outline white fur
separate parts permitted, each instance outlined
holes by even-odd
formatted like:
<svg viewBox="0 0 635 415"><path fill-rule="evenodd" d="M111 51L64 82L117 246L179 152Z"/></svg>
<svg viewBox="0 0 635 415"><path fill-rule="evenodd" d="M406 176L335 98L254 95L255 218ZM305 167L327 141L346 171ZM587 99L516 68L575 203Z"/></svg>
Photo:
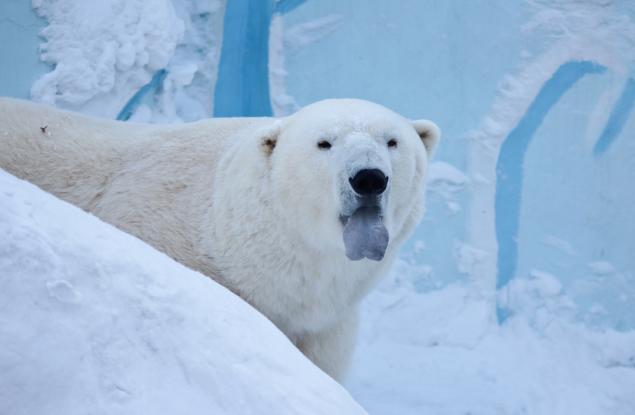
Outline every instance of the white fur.
<svg viewBox="0 0 635 415"><path fill-rule="evenodd" d="M283 119L263 118L211 119L189 124L169 126L142 125L99 120L19 100L0 99L0 167L82 208L140 238L179 261L207 275L234 291L272 320L309 358L337 380L344 374L353 348L357 325L356 308L360 300L392 263L398 248L418 222L423 212L423 191L428 158L440 135L436 126L428 121L411 122L380 105L358 100L330 100L319 102ZM357 168L380 167L390 178L385 200L384 221L391 238L383 261L352 261L346 258L339 215L349 177ZM319 150L316 143L326 138L333 144L330 150ZM386 143L391 137L398 140L397 148L387 148Z"/></svg>

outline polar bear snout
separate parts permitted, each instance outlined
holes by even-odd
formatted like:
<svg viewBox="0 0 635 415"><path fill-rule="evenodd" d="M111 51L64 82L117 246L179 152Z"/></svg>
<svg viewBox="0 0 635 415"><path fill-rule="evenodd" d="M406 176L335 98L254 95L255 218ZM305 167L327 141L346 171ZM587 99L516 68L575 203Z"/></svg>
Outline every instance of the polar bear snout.
<svg viewBox="0 0 635 415"><path fill-rule="evenodd" d="M375 168L373 169L363 169L357 172L354 176L349 178L349 182L354 191L361 196L376 196L381 194L386 190L389 179L380 169Z"/></svg>
<svg viewBox="0 0 635 415"><path fill-rule="evenodd" d="M389 178L382 169L375 167L367 167L359 170L347 178L350 186L348 202L345 206L346 215L340 215L340 220L343 226L343 239L346 256L351 260L356 261L366 259L381 261L385 254L389 241L389 234L384 221L384 211L386 204L386 192L388 188Z"/></svg>

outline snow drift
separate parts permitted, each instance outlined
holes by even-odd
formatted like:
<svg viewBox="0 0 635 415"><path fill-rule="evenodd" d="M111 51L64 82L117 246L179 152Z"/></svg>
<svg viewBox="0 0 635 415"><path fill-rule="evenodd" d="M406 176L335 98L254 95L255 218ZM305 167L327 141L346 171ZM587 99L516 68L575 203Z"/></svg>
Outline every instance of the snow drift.
<svg viewBox="0 0 635 415"><path fill-rule="evenodd" d="M176 413L287 414L364 413L345 390L309 362L274 325L243 301L213 281L179 264L140 241L12 176L0 169L0 354L0 414L172 414Z"/></svg>

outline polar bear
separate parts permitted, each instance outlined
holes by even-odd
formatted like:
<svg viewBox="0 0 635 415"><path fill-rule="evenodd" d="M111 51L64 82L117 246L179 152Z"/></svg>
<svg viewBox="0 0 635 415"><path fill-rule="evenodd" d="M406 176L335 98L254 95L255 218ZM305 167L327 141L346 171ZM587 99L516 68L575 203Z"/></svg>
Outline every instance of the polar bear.
<svg viewBox="0 0 635 415"><path fill-rule="evenodd" d="M243 298L271 320L309 359L338 381L343 377L353 350L356 333L358 303L392 263L400 245L419 221L424 211L424 184L429 158L441 136L437 125L427 120L411 121L375 103L352 99L334 99L317 102L285 118L222 118L169 126L133 124L96 119L24 101L0 98L0 167L134 235L182 263L209 276Z"/></svg>

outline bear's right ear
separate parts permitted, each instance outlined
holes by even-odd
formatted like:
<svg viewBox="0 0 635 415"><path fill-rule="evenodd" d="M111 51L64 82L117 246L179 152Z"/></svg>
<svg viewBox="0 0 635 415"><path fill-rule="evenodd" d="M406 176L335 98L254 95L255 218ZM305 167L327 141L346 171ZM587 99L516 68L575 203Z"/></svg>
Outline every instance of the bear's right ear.
<svg viewBox="0 0 635 415"><path fill-rule="evenodd" d="M438 126L434 122L427 120L416 120L411 122L413 126L423 143L429 156L431 156L434 152L440 139L441 134Z"/></svg>
<svg viewBox="0 0 635 415"><path fill-rule="evenodd" d="M277 143L278 138L281 132L281 125L280 121L276 121L271 125L267 126L260 130L258 134L259 136L259 142L262 149L264 153L268 156L272 154L274 150Z"/></svg>

